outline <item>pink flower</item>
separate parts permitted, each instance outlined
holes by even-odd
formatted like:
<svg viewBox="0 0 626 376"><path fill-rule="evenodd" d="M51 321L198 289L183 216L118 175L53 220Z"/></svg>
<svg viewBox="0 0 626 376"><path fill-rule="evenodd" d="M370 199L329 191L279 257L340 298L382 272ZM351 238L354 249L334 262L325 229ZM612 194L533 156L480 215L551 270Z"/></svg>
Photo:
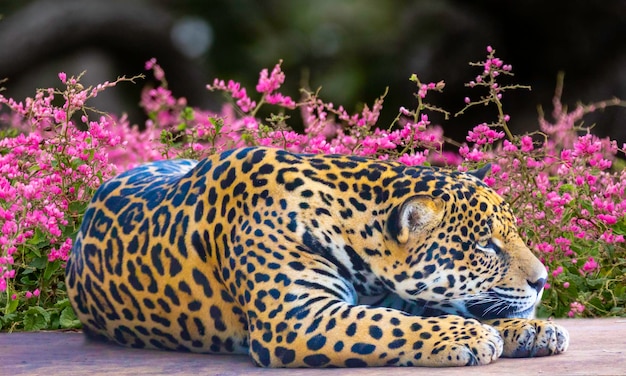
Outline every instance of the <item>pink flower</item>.
<svg viewBox="0 0 626 376"><path fill-rule="evenodd" d="M502 130L487 122L476 125L467 135L466 142L456 153L444 147L443 127L433 124L423 109L400 108L398 117L392 125L379 123L384 96L355 113L319 98L317 93L304 93L299 103L278 91L286 80L280 62L271 69L262 69L255 88L260 98L256 102L248 95L250 91L238 82L215 80L207 89L223 91L233 99L217 113L188 107L186 99L175 97L167 87L163 71L154 58L145 63L161 83L142 92L141 105L149 116L141 132L124 117L83 114L85 103L116 82L106 82L82 91L77 79L62 72L57 77L68 87L64 93L52 88L38 91L36 96L19 102L0 96L0 104L7 107L11 114L0 113L0 121L21 131L19 136L0 140L0 268L0 292L20 285L19 268L13 266L33 240L44 238L49 244L46 249L49 262L66 261L73 243L64 237L78 218L77 204L88 199L101 182L117 172L149 160L178 157L183 153L199 157L230 148L251 145L265 145L300 152L368 155L383 160L396 160L407 165L446 165L465 172L477 163L492 162L492 172L484 180L511 203L521 233L551 271L551 278L560 278L581 260L580 273L586 275L599 271L603 259L593 259L606 253L607 246L622 247L625 240L618 228L626 214L626 172L611 171L617 152L617 144L590 134L579 136L576 130L581 119L592 107L579 106L569 112L555 99L554 124L542 119L539 124L546 138L520 134L519 142L506 140ZM482 72L468 86L482 86L498 98L510 87L494 82L493 78L512 69L495 55L495 50L489 46L487 60L478 65ZM304 133L296 132L285 122L259 118L256 111L266 104L280 107L279 114L287 119L296 108L303 119ZM418 83L417 93L419 104L429 91L443 89L443 83ZM576 301L570 308L569 316L581 315L586 308ZM27 291L22 287L17 296L32 299L40 294L40 290ZM159 139L168 132L175 133L176 141L165 146ZM510 122L509 114L499 111L498 121ZM467 105L474 105L468 97L463 99Z"/></svg>
<svg viewBox="0 0 626 376"><path fill-rule="evenodd" d="M463 157L468 161L476 162L480 162L484 158L485 154L484 152L476 148L471 149L470 151L468 146L465 145L460 148L459 149L459 154Z"/></svg>
<svg viewBox="0 0 626 376"><path fill-rule="evenodd" d="M546 242L543 242L536 245L537 250L538 250L543 253L553 253L554 249L554 247L550 244Z"/></svg>
<svg viewBox="0 0 626 376"><path fill-rule="evenodd" d="M67 261L70 252L72 247L72 242L71 238L67 238L63 243L58 249L54 248L51 249L48 255L48 261L53 262L57 260Z"/></svg>
<svg viewBox="0 0 626 376"><path fill-rule="evenodd" d="M152 58L147 61L146 60L145 66L145 70L151 70L154 66L156 63L156 58Z"/></svg>
<svg viewBox="0 0 626 376"><path fill-rule="evenodd" d="M562 273L563 273L564 270L562 266L559 266L552 272L552 276L555 277L556 277Z"/></svg>
<svg viewBox="0 0 626 376"><path fill-rule="evenodd" d="M423 151L425 152L420 152L409 154L406 153L402 155L402 156L398 158L398 162L400 162L406 165L410 166L414 166L423 165L423 164L427 159L428 153L429 155L428 150Z"/></svg>
<svg viewBox="0 0 626 376"><path fill-rule="evenodd" d="M610 229L600 234L600 239L607 243L607 244L622 243L626 242L624 235L614 235Z"/></svg>
<svg viewBox="0 0 626 376"><path fill-rule="evenodd" d="M418 96L422 99L424 99L429 91L435 90L436 91L442 91L445 86L445 82L441 81L437 83L431 82L427 84L421 84L419 87L418 92Z"/></svg>
<svg viewBox="0 0 626 376"><path fill-rule="evenodd" d="M215 79L213 85L207 85L207 89L212 90L219 90L226 91L231 93L232 98L237 99L236 103L243 112L247 113L253 110L256 106L256 102L251 100L248 96L245 88L242 88L240 83L229 80L227 84L222 80Z"/></svg>
<svg viewBox="0 0 626 376"><path fill-rule="evenodd" d="M599 219L603 222L608 225L613 225L617 223L617 217L613 215L607 214L598 214L597 217Z"/></svg>
<svg viewBox="0 0 626 376"><path fill-rule="evenodd" d="M164 71L161 67L157 62L156 58L152 58L146 62L145 65L145 69L148 70L152 70L155 78L160 81L164 81L165 77Z"/></svg>
<svg viewBox="0 0 626 376"><path fill-rule="evenodd" d="M504 132L497 132L491 128L485 123L483 123L474 127L473 130L469 131L466 140L469 142L473 142L477 145L481 145L492 144L505 136Z"/></svg>
<svg viewBox="0 0 626 376"><path fill-rule="evenodd" d="M260 93L265 94L269 94L280 88L280 87L284 82L285 78L285 74L281 71L281 66L282 60L273 68L271 75L268 75L268 70L264 69L261 71L258 83L255 89Z"/></svg>
<svg viewBox="0 0 626 376"><path fill-rule="evenodd" d="M503 150L507 152L514 152L518 151L518 147L507 140L504 140L503 143Z"/></svg>
<svg viewBox="0 0 626 376"><path fill-rule="evenodd" d="M286 108L292 109L296 107L296 103L288 96L285 96L279 93L272 93L274 94L270 94L266 95L266 101L270 104L279 105Z"/></svg>
<svg viewBox="0 0 626 376"><path fill-rule="evenodd" d="M528 136L523 136L521 139L521 148L522 152L529 152L535 149L534 148L534 147L532 138Z"/></svg>
<svg viewBox="0 0 626 376"><path fill-rule="evenodd" d="M602 145L600 141L599 141L597 137L591 134L587 134L578 138L578 141L574 143L575 155L592 155L600 151Z"/></svg>
<svg viewBox="0 0 626 376"><path fill-rule="evenodd" d="M599 268L599 266L598 264L593 257L589 257L588 259L583 266L582 271L584 272L583 274L592 272Z"/></svg>

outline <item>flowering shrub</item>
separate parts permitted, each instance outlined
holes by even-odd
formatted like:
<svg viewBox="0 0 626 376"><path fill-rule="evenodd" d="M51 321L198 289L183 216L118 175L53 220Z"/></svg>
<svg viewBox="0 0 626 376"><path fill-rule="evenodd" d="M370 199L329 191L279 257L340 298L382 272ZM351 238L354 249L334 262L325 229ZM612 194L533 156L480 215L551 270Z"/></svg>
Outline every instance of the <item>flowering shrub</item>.
<svg viewBox="0 0 626 376"><path fill-rule="evenodd" d="M29 330L50 327L71 327L77 325L73 312L65 296L63 268L87 203L99 185L118 171L109 161L107 150L118 145L122 139L112 132L113 119L102 114L95 122L88 119L86 101L125 78L85 89L79 82L80 77L68 79L62 72L58 77L66 87L64 91L53 89L39 90L34 98L28 98L22 103L0 96L0 102L12 111L8 114L4 114L2 120L10 126L0 141L0 224L2 231L0 238L0 327L9 329L20 328ZM61 106L54 105L58 96L63 98Z"/></svg>
<svg viewBox="0 0 626 376"><path fill-rule="evenodd" d="M506 90L524 88L520 86L499 86L495 79L500 75L510 75L511 67L494 57L494 50L488 49L489 56L483 64L483 72L467 85L472 86L483 86L489 93L475 102L466 97L466 108L475 105L493 104L497 109L498 117L495 122L479 124L466 136L467 143L458 150L464 161L462 168L471 168L488 162L492 163L492 174L486 179L512 206L518 219L518 226L530 246L548 269L550 278L543 299L540 314L560 317L622 315L626 314L626 248L624 235L626 235L626 170L612 168L619 152L623 157L626 144L620 150L615 141L600 139L578 125L586 114L610 105L625 105L621 100L610 100L587 106L579 105L571 112L567 112L561 102L562 79L559 80L553 102L553 123L540 114L539 121L540 131L516 137L508 129L509 116L504 113L501 98Z"/></svg>
<svg viewBox="0 0 626 376"><path fill-rule="evenodd" d="M488 48L486 61L473 64L482 70L468 86L487 91L476 100L465 98L465 107L454 116L458 116L471 106L494 106L498 118L474 126L456 152L445 151L442 127L430 124L428 113L434 111L451 114L426 102L428 94L444 90L445 83L422 83L415 74L409 78L416 86L415 103L408 109L402 106L393 122L384 128L378 121L385 95L354 113L321 99L319 93L302 90L298 102L279 91L285 79L280 64L261 71L254 98L237 82L216 79L207 89L224 93L229 99L219 114L189 107L184 98L175 98L168 89L164 73L154 58L145 64L161 85L144 89L140 102L148 117L143 131L130 125L126 117L99 113L86 102L103 90L140 77L123 78L85 89L78 78L58 74L64 89L44 89L22 102L0 96L0 103L9 109L0 118L7 127L0 142L0 330L26 330L68 328L79 326L64 292L63 268L87 204L96 189L105 180L140 163L161 158L199 158L230 148L248 145L265 145L299 152L354 154L399 161L408 165L431 165L466 170L492 163L492 174L485 180L509 201L519 219L518 225L527 242L548 268L550 277L540 310L542 315L555 317L626 315L626 286L626 171L614 166L626 147L619 148L614 141L600 139L578 125L585 114L610 105L625 105L619 100L581 106L568 113L560 102L560 84L554 99L553 119L539 118L539 130L528 135L512 135L508 126L510 119L503 107L503 95L510 90L527 88L519 85L501 85L501 78L512 75L512 68L495 56L495 50ZM290 114L301 115L305 132L296 132L288 125ZM261 107L274 110L265 120L259 117Z"/></svg>

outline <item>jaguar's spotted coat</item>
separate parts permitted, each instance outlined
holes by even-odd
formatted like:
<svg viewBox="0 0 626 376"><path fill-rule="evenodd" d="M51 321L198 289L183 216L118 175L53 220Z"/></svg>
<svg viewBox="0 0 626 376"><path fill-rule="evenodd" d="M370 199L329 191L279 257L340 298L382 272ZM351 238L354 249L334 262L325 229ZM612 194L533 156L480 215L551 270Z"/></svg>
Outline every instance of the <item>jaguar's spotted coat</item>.
<svg viewBox="0 0 626 376"><path fill-rule="evenodd" d="M275 149L251 148L228 151L201 161L163 161L140 166L103 184L88 208L67 267L67 291L87 334L129 346L212 353L249 353L257 365L274 367L377 366L387 365L440 366L487 364L500 356L521 357L557 354L567 350L568 332L551 322L531 319L546 279L546 270L519 238L511 211L501 198L481 181L487 170L466 174L347 156L299 155Z"/></svg>

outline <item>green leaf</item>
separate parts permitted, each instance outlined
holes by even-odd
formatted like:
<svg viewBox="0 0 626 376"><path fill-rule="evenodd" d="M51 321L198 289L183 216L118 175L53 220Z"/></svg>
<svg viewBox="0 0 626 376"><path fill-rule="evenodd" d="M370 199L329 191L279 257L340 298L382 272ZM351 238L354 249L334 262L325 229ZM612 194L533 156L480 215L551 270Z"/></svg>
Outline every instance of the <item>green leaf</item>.
<svg viewBox="0 0 626 376"><path fill-rule="evenodd" d="M0 315L0 330L5 330L5 332L8 328L10 330L13 325L13 323L17 322L19 319L19 315L16 313L10 313L12 314Z"/></svg>
<svg viewBox="0 0 626 376"><path fill-rule="evenodd" d="M603 278L588 278L587 281L588 286L595 289L600 288L605 284L606 280Z"/></svg>
<svg viewBox="0 0 626 376"><path fill-rule="evenodd" d="M591 201L586 201L578 200L574 202L578 203L581 207L581 208L586 210L590 213L589 215L593 216L595 211Z"/></svg>
<svg viewBox="0 0 626 376"><path fill-rule="evenodd" d="M59 259L55 261L47 264L44 273L44 279L45 281L49 281L51 276L56 272L60 270L60 267L61 263Z"/></svg>
<svg viewBox="0 0 626 376"><path fill-rule="evenodd" d="M26 287L31 288L37 285L37 278L38 278L37 274L34 269L30 268L21 273L20 284L21 282L24 286L22 287Z"/></svg>
<svg viewBox="0 0 626 376"><path fill-rule="evenodd" d="M210 117L209 120L210 122L214 127L216 131L216 134L219 134L224 125L224 122L222 118L218 118Z"/></svg>
<svg viewBox="0 0 626 376"><path fill-rule="evenodd" d="M10 300L9 304L7 306L5 314L7 315L12 313L15 312L18 307L20 302L19 299L13 299L15 300Z"/></svg>
<svg viewBox="0 0 626 376"><path fill-rule="evenodd" d="M568 193L571 192L575 191L575 188L573 184L564 184L559 187L559 193L562 194L568 192Z"/></svg>
<svg viewBox="0 0 626 376"><path fill-rule="evenodd" d="M48 261L47 257L45 257L41 256L34 259L33 260L29 265L31 267L37 269L43 269L47 266L48 262Z"/></svg>
<svg viewBox="0 0 626 376"><path fill-rule="evenodd" d="M604 305L602 301L599 297L594 297L590 299L587 304L587 307L591 306L597 309L602 309L602 308Z"/></svg>
<svg viewBox="0 0 626 376"><path fill-rule="evenodd" d="M543 305L539 305L537 308L536 314L538 318L547 318L553 315L553 310L547 307L542 304Z"/></svg>
<svg viewBox="0 0 626 376"><path fill-rule="evenodd" d="M181 112L180 117L185 120L188 121L193 120L195 117L195 113L192 107L185 107Z"/></svg>
<svg viewBox="0 0 626 376"><path fill-rule="evenodd" d="M81 224L81 220L80 219L77 223L77 226L69 227L65 228L63 231L63 237L65 238L69 238L73 241L75 240L78 233L80 222Z"/></svg>
<svg viewBox="0 0 626 376"><path fill-rule="evenodd" d="M73 201L69 203L68 208L70 212L81 214L84 213L87 206L87 202L81 201Z"/></svg>
<svg viewBox="0 0 626 376"><path fill-rule="evenodd" d="M171 137L172 139L172 133L166 130L162 130L160 134L160 142L163 144L167 145L171 143L172 142Z"/></svg>
<svg viewBox="0 0 626 376"><path fill-rule="evenodd" d="M50 321L50 313L43 308L39 306L35 306L28 309L25 313L23 322L25 331L35 331L47 328Z"/></svg>
<svg viewBox="0 0 626 376"><path fill-rule="evenodd" d="M38 257L36 258L42 257L41 249L42 250L46 244L49 246L49 241L47 242L36 242L38 243L28 241L27 243L28 247L21 247L24 255L28 257Z"/></svg>
<svg viewBox="0 0 626 376"><path fill-rule="evenodd" d="M35 246L37 248L43 248L43 245L47 245L51 242L47 238L46 236L41 229L37 228L36 228L34 232L32 238L28 239L27 244Z"/></svg>
<svg viewBox="0 0 626 376"><path fill-rule="evenodd" d="M83 160L79 158L73 158L70 163L71 167L75 170L80 166L85 164L87 163Z"/></svg>
<svg viewBox="0 0 626 376"><path fill-rule="evenodd" d="M626 314L626 308L620 307L612 307L610 311L610 316L622 316Z"/></svg>
<svg viewBox="0 0 626 376"><path fill-rule="evenodd" d="M612 228L613 232L614 233L618 235L626 235L626 217L622 217Z"/></svg>
<svg viewBox="0 0 626 376"><path fill-rule="evenodd" d="M66 308L62 310L60 317L60 324L61 328L66 328L64 329L73 328L80 328L81 324L79 320L77 318L75 314L75 313L71 307L66 307Z"/></svg>
<svg viewBox="0 0 626 376"><path fill-rule="evenodd" d="M57 301L54 305L54 307L61 310L67 307L70 307L71 305L71 304L68 298L64 298Z"/></svg>

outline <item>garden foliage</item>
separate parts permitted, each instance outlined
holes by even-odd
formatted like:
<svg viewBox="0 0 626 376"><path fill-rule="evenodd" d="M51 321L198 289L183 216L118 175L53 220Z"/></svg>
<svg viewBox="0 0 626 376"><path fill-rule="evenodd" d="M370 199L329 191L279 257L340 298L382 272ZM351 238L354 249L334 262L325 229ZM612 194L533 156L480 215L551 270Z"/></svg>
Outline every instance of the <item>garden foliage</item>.
<svg viewBox="0 0 626 376"><path fill-rule="evenodd" d="M61 88L39 89L34 97L20 102L0 95L2 131L0 142L0 329L4 331L73 328L79 326L65 293L63 269L88 201L102 181L143 162L166 158L199 158L230 148L249 145L265 145L298 152L355 154L413 165L434 165L451 169L470 170L491 163L492 173L485 181L505 197L518 217L518 226L525 240L549 270L549 279L539 311L541 316L568 317L626 316L626 173L621 162L625 148L608 139L600 139L581 125L585 115L611 105L626 105L618 99L567 109L560 102L561 84L557 88L550 120L540 113L537 130L529 134L513 135L508 126L510 119L503 104L506 91L528 87L503 83L512 76L511 67L495 56L495 50L488 46L486 60L473 64L480 72L466 85L475 88L475 98L465 98L465 106L453 116L461 116L469 107L482 106L495 117L475 126L460 145L445 138L441 127L430 123L428 114L434 111L443 113L447 119L452 114L429 104L426 97L445 88L444 82L422 83L416 75L409 77L416 90L415 102L399 109L396 119L388 126L378 123L385 95L354 113L321 99L320 91L301 90L297 101L279 91L285 79L280 64L261 71L253 96L240 83L216 79L207 89L224 93L228 99L219 114L188 106L184 98L175 98L168 88L163 71L154 59L145 64L161 85L143 90L140 103L149 118L141 131L123 116L101 113L88 105L89 99L122 82L133 81L142 77L125 78L86 88L81 85L80 76L68 78L63 72L59 74ZM292 116L301 116L305 131L296 133L289 125Z"/></svg>

